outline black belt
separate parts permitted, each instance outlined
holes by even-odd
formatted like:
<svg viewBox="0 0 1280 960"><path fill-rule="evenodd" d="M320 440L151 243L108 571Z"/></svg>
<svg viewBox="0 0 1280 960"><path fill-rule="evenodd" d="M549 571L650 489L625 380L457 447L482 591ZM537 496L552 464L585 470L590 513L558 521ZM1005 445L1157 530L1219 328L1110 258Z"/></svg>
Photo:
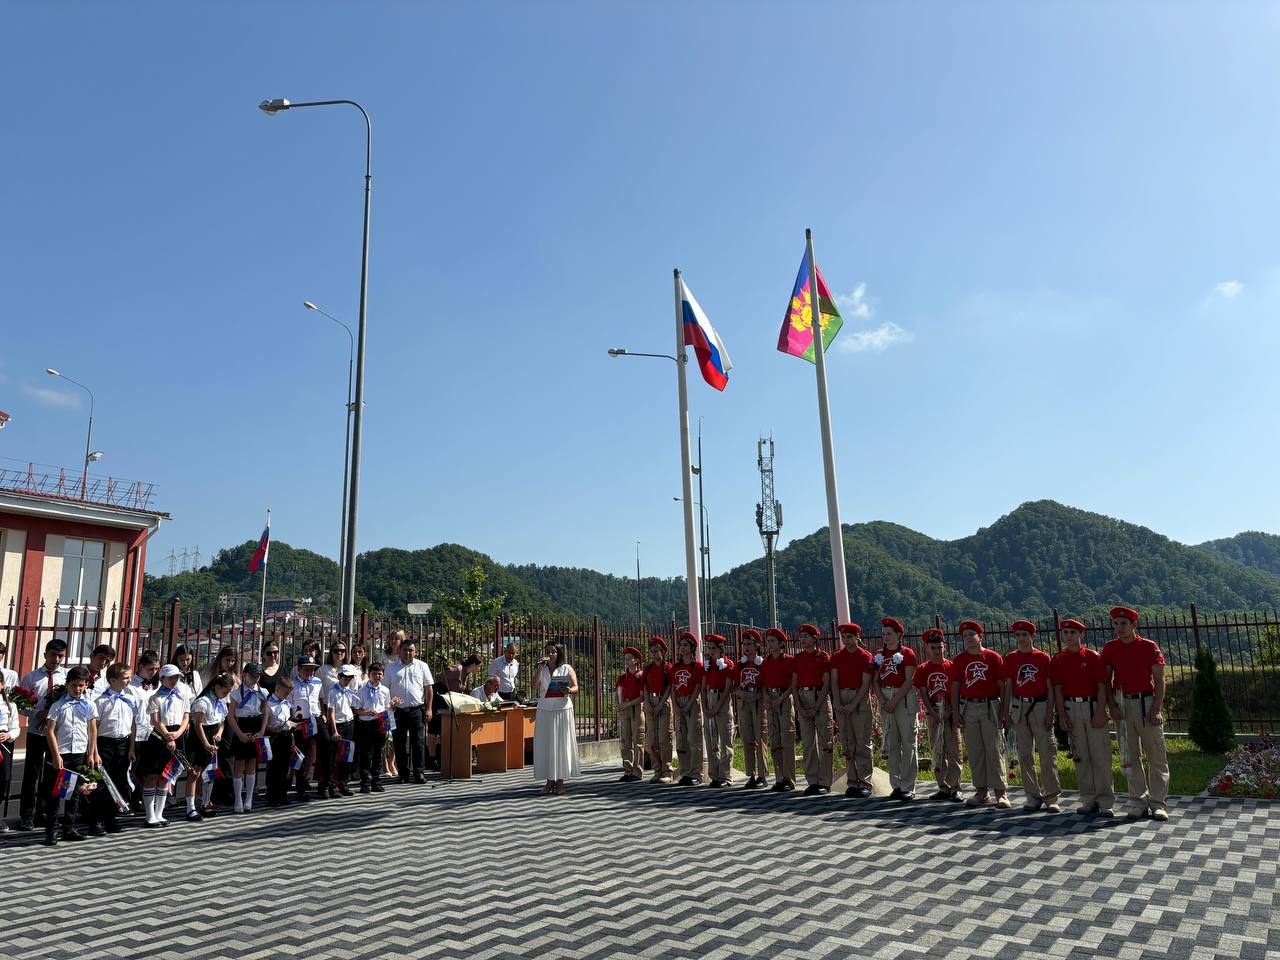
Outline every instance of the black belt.
<svg viewBox="0 0 1280 960"><path fill-rule="evenodd" d="M1124 699L1129 700L1139 700L1144 697L1150 697L1154 696L1154 691L1139 693L1131 694L1123 694Z"/></svg>
<svg viewBox="0 0 1280 960"><path fill-rule="evenodd" d="M425 704L421 705L411 706L399 706L394 708L396 712L410 712L424 710Z"/></svg>
<svg viewBox="0 0 1280 960"><path fill-rule="evenodd" d="M796 688L800 690L814 691L821 690L821 685L807 686L800 685Z"/></svg>
<svg viewBox="0 0 1280 960"><path fill-rule="evenodd" d="M1097 700L1097 696L1076 697L1072 696L1063 698L1068 702L1085 703L1096 703Z"/></svg>
<svg viewBox="0 0 1280 960"><path fill-rule="evenodd" d="M773 693L783 693L788 691L789 687L777 688L769 687L768 690Z"/></svg>
<svg viewBox="0 0 1280 960"><path fill-rule="evenodd" d="M987 703L999 699L998 696L990 696L986 697L961 697L962 703L968 703L974 702Z"/></svg>
<svg viewBox="0 0 1280 960"><path fill-rule="evenodd" d="M1039 696L1037 697L1018 697L1017 699L1022 702L1040 703L1047 702L1047 696Z"/></svg>
<svg viewBox="0 0 1280 960"><path fill-rule="evenodd" d="M127 742L131 739L129 735L118 737L113 737L100 734L98 739L108 741L115 743Z"/></svg>

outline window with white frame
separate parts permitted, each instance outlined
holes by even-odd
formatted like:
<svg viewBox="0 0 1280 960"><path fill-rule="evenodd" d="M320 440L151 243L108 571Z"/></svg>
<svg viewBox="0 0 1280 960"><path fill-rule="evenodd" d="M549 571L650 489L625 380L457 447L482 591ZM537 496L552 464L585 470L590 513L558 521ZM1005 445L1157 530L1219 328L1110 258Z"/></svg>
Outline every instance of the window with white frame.
<svg viewBox="0 0 1280 960"><path fill-rule="evenodd" d="M105 568L105 542L67 538L65 542L61 583L57 605L55 637L65 640L68 645L68 662L87 661L94 645L94 634L90 632L98 626Z"/></svg>

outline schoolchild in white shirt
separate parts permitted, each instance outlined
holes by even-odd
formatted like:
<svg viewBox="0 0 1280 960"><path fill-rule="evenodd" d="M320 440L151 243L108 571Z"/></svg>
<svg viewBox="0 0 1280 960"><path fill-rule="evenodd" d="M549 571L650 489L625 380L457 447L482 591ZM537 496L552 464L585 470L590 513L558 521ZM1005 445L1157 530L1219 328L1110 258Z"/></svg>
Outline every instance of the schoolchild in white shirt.
<svg viewBox="0 0 1280 960"><path fill-rule="evenodd" d="M41 786L45 808L45 844L51 846L57 844L56 826L59 801L55 784L65 770L76 772L83 766L96 767L98 763L96 740L97 730L97 712L95 704L87 698L88 674L84 667L76 666L67 672L66 692L49 711L45 731L49 759ZM75 841L83 840L87 837L77 829L81 794L76 784L64 799L61 839Z"/></svg>
<svg viewBox="0 0 1280 960"><path fill-rule="evenodd" d="M313 774L318 785L323 787L328 778L330 740L325 707L322 700L322 683L316 675L318 664L312 656L305 655L299 659L296 669L299 677L289 698L293 713L296 745L306 758L303 768L295 773L296 800L308 801L309 780ZM316 795L318 799L327 798L327 790L319 789ZM314 726L314 733L309 732L310 726Z"/></svg>
<svg viewBox="0 0 1280 960"><path fill-rule="evenodd" d="M192 705L190 712L190 729L187 754L192 766L188 773L186 800L187 807L186 820L194 822L216 814L210 800L214 782L204 780L204 772L210 764L217 765L219 751L221 747L228 708L226 700L235 682L231 674L220 674L214 678Z"/></svg>
<svg viewBox="0 0 1280 960"><path fill-rule="evenodd" d="M332 772L330 782L319 786L321 795L327 790L330 798L353 795L347 784L354 762L340 760L339 754L344 741L354 741L355 708L360 704L360 695L356 685L356 679L359 675L359 668L353 664L346 664L340 667L336 684L329 690L326 703L332 754L330 768Z"/></svg>
<svg viewBox="0 0 1280 960"><path fill-rule="evenodd" d="M383 745L387 737L379 722L379 716L391 709L391 697L389 689L383 684L384 668L380 661L373 661L368 668L367 680L359 691L359 703L354 707L358 765L360 777L360 793L383 792L381 782Z"/></svg>
<svg viewBox="0 0 1280 960"><path fill-rule="evenodd" d="M262 670L259 662L251 661L244 664L241 674L241 682L231 691L229 708L226 720L229 731L230 754L233 759L232 781L235 813L251 812L258 767L258 739L267 736L267 692L258 685Z"/></svg>
<svg viewBox="0 0 1280 960"><path fill-rule="evenodd" d="M143 777L143 801L147 819L144 825L151 828L167 826L169 822L163 816L165 803L170 787L176 780L168 779L165 772L171 760L176 760L175 753L179 741L187 732L189 725L189 710L183 687L181 670L175 664L165 664L159 671L160 687L150 698L147 709L151 729L149 737L142 747L140 766Z"/></svg>
<svg viewBox="0 0 1280 960"><path fill-rule="evenodd" d="M94 698L98 714L97 744L98 754L105 776L109 777L122 797L130 797L129 770L135 758L136 731L142 716L142 703L130 690L131 670L127 663L114 662L104 672L108 687ZM108 790L104 787L94 791L94 818L89 830L95 834L120 832L119 811Z"/></svg>
<svg viewBox="0 0 1280 960"><path fill-rule="evenodd" d="M274 693L269 695L266 706L267 716L267 733L272 753L267 766L267 798L269 806L276 807L287 805L289 801L287 796L291 773L290 761L294 750L293 730L295 725L292 719L293 709L290 700L294 685L288 674L281 670L276 676Z"/></svg>

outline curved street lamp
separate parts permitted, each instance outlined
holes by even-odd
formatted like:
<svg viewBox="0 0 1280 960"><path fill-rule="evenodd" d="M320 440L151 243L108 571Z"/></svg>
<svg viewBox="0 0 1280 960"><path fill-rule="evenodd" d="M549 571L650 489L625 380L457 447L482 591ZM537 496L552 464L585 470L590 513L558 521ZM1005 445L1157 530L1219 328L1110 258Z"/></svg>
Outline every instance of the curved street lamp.
<svg viewBox="0 0 1280 960"><path fill-rule="evenodd" d="M82 490L81 499L85 500L87 496L87 472L89 463L102 459L102 452L91 453L92 430L95 402L92 390L85 385L53 368L46 368L46 375L62 378L86 391L89 395L91 404L89 416L82 479Z"/></svg>

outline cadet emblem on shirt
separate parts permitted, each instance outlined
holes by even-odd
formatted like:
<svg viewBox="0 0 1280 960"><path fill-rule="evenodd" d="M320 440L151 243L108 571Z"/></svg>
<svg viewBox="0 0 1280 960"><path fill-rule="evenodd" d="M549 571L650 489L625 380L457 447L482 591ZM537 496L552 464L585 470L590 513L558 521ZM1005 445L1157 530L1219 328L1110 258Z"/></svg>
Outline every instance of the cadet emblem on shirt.
<svg viewBox="0 0 1280 960"><path fill-rule="evenodd" d="M681 686L687 686L691 681L692 675L692 671L686 668L675 670L674 677L677 684Z"/></svg>
<svg viewBox="0 0 1280 960"><path fill-rule="evenodd" d="M1032 664L1024 664L1019 669L1016 680L1016 685L1020 687L1033 683L1038 675L1038 669L1036 665Z"/></svg>
<svg viewBox="0 0 1280 960"><path fill-rule="evenodd" d="M947 682L947 677L944 671L937 671L930 673L927 682L928 686L927 691L929 698L933 699L934 695L946 692Z"/></svg>
<svg viewBox="0 0 1280 960"><path fill-rule="evenodd" d="M882 679L899 674L899 665L893 658L888 658L881 664L880 671L880 676Z"/></svg>
<svg viewBox="0 0 1280 960"><path fill-rule="evenodd" d="M757 667L748 666L741 669L741 682L744 687L752 687L757 684L759 677L759 671Z"/></svg>
<svg viewBox="0 0 1280 960"><path fill-rule="evenodd" d="M988 678L988 664L984 661L975 661L968 664L965 671L965 682L966 686L972 686L981 681L986 681Z"/></svg>

